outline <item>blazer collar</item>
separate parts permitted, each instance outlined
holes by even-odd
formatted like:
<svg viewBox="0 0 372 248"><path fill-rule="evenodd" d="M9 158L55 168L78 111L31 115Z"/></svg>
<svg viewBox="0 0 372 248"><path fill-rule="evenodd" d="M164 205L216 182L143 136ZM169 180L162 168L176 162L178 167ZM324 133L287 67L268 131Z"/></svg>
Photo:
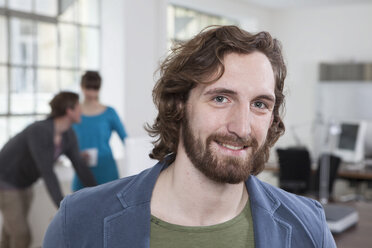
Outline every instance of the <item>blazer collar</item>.
<svg viewBox="0 0 372 248"><path fill-rule="evenodd" d="M122 191L116 194L124 209L116 214L109 216L105 218L104 247L123 247L123 244L128 244L128 247L150 248L150 221L151 215L150 202L154 186L161 171L169 166L169 157L163 161L158 163L153 167L142 172L130 183L124 187ZM280 217L276 212L282 206L280 202L265 185L254 176L250 176L246 183L251 206L254 229L255 248L266 247L290 247L292 229L291 225L284 221Z"/></svg>
<svg viewBox="0 0 372 248"><path fill-rule="evenodd" d="M153 167L142 172L134 177L132 181L123 188L123 190L118 193L117 196L124 209L121 211L105 218L104 221L104 248L123 247L150 248L150 222L151 214L150 203L153 189L160 172L169 166L168 159L158 163Z"/></svg>
<svg viewBox="0 0 372 248"><path fill-rule="evenodd" d="M277 210L281 203L278 200L262 183L261 181L254 176L250 176L246 182L246 186L248 191L250 202L258 207L262 208L263 209L269 213L272 214Z"/></svg>
<svg viewBox="0 0 372 248"><path fill-rule="evenodd" d="M246 186L248 191L252 214L254 228L255 248L264 247L289 248L291 242L292 226L281 217L279 211L280 213L281 202L273 194L266 185L254 176L250 176L246 182Z"/></svg>
<svg viewBox="0 0 372 248"><path fill-rule="evenodd" d="M136 176L135 175L136 179L129 184L124 187L122 191L116 194L124 208L137 205L148 202L150 202L152 196L152 192L158 177L161 171L169 166L168 160L164 160L158 163L150 169L145 170Z"/></svg>
<svg viewBox="0 0 372 248"><path fill-rule="evenodd" d="M166 159L158 163L154 166L148 169L141 172L140 174L136 175L136 179L124 187L123 190L118 193L117 196L124 208L151 201L152 192L155 185L157 179L161 171L169 166L169 156ZM248 191L251 204L254 204L268 212L272 214L277 210L281 203L263 184L261 181L254 176L250 176L248 180L245 183ZM141 191L141 194L137 193Z"/></svg>

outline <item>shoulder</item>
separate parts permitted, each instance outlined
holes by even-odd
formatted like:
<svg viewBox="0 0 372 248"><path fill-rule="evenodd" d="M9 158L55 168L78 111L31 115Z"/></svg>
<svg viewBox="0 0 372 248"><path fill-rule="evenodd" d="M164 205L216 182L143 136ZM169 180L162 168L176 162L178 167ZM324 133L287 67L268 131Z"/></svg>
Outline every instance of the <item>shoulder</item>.
<svg viewBox="0 0 372 248"><path fill-rule="evenodd" d="M253 180L248 180L247 184L255 194L252 196L256 209L260 208L259 213L263 215L262 208L266 214L269 213L270 217L280 223L291 231L291 242L297 247L308 247L303 244L311 244L317 247L336 247L333 237L328 227L323 207L318 201L305 197L289 193L283 190L261 181L252 176ZM263 217L259 215L258 218Z"/></svg>
<svg viewBox="0 0 372 248"><path fill-rule="evenodd" d="M117 112L116 111L113 107L109 106L106 106L106 108L105 113L110 116L118 116Z"/></svg>
<svg viewBox="0 0 372 248"><path fill-rule="evenodd" d="M130 185L137 176L131 176L93 187L88 187L80 190L66 197L65 202L66 207L70 208L70 206L74 208L69 211L69 212L74 215L69 217L80 216L86 216L89 218L92 213L97 213L97 211L105 216L111 212L115 212L123 208L118 199L118 195L122 192L124 188L130 187ZM89 206L95 206L94 208L90 208Z"/></svg>
<svg viewBox="0 0 372 248"><path fill-rule="evenodd" d="M268 193L272 197L276 200L280 202L281 206L287 209L292 213L303 217L308 216L321 217L320 215L323 210L322 205L317 201L313 199L307 197L301 196L288 192L264 182L260 181L259 182L261 185Z"/></svg>
<svg viewBox="0 0 372 248"><path fill-rule="evenodd" d="M257 180L265 192L267 197L272 199L269 201L275 203L277 207L273 207L273 216L278 219L292 226L293 233L294 237L309 237L315 244L325 237L331 236L327 225L323 208L321 204L316 200L290 193L264 182Z"/></svg>
<svg viewBox="0 0 372 248"><path fill-rule="evenodd" d="M116 181L90 188L85 188L79 191L65 197L61 203L60 208L50 224L45 235L43 247L83 247L82 242L87 246L87 242L98 244L103 242L103 234L105 218L124 210L117 196L118 192L124 187L132 181L133 177L116 180ZM95 246L88 246L91 247L97 247Z"/></svg>
<svg viewBox="0 0 372 248"><path fill-rule="evenodd" d="M44 139L49 139L53 134L53 128L54 122L53 124L53 119L47 119L45 120L37 121L31 124L24 129L24 133L26 133L27 137L32 138L37 137L37 140Z"/></svg>
<svg viewBox="0 0 372 248"><path fill-rule="evenodd" d="M106 105L105 108L106 106L106 111L113 112L115 112L115 110L112 106Z"/></svg>
<svg viewBox="0 0 372 248"><path fill-rule="evenodd" d="M115 109L113 107L107 106L107 108L105 112L106 116L110 121L113 124L122 124L119 116Z"/></svg>
<svg viewBox="0 0 372 248"><path fill-rule="evenodd" d="M87 232L98 233L102 230L105 218L121 211L124 209L122 204L118 195L121 191L131 183L134 177L120 179L94 187L84 188L72 194L65 197L61 204L59 212L60 216L62 216L62 220L65 225L66 230L70 230L72 236L74 231L81 230L87 230Z"/></svg>
<svg viewBox="0 0 372 248"><path fill-rule="evenodd" d="M85 218L90 219L92 214L100 218L107 216L120 211L130 206L150 201L153 187L161 168L161 164L158 165L145 170L139 174L123 178L107 183L93 187L84 188L66 197L63 201L65 206L68 210L70 216L66 216L68 219L73 221L75 217L79 217L80 219Z"/></svg>
<svg viewBox="0 0 372 248"><path fill-rule="evenodd" d="M48 130L53 128L53 119L47 119L43 120L34 122L26 127L26 130L31 131L39 130L44 131L42 130L48 129Z"/></svg>

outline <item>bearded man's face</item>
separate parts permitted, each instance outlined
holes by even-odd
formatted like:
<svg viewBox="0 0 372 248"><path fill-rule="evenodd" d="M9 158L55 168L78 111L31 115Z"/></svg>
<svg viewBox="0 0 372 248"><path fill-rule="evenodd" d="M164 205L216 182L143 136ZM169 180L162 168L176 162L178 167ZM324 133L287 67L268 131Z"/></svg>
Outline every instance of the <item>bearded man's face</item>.
<svg viewBox="0 0 372 248"><path fill-rule="evenodd" d="M238 183L247 179L254 167L262 165L268 156L268 148L266 141L268 131L272 123L275 100L275 83L273 71L270 62L265 55L259 52L248 54L229 54L224 57L225 72L216 82L206 85L201 83L192 89L185 107L185 117L182 124L182 144L189 159L202 173L212 180L223 183Z"/></svg>

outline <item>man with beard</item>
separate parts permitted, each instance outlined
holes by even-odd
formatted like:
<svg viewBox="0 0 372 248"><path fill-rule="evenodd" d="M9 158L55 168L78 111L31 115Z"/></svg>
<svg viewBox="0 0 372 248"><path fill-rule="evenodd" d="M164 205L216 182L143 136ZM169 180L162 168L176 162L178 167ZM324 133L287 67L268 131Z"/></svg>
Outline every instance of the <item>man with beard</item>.
<svg viewBox="0 0 372 248"><path fill-rule="evenodd" d="M323 209L318 202L288 193L258 180L255 176L262 171L269 155L269 150L284 132L284 126L279 113L284 99L283 91L286 68L282 57L280 43L266 32L251 34L235 26L221 26L206 29L188 42L178 45L160 66L160 77L153 91L154 100L159 112L154 124L146 127L152 137L157 137L150 157L160 160L157 165L137 175L92 189L84 190L65 199L59 212L48 229L43 247L149 247L153 248L190 247L336 247L326 223Z"/></svg>

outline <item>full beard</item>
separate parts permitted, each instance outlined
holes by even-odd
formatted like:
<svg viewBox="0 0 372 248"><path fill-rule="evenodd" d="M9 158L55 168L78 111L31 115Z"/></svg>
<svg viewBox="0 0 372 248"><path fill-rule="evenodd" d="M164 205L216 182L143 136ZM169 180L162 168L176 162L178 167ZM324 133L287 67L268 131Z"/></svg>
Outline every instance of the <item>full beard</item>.
<svg viewBox="0 0 372 248"><path fill-rule="evenodd" d="M260 148L257 141L253 136L247 139L244 139L232 134L213 134L209 136L204 144L200 139L196 138L191 127L189 126L188 118L184 118L182 128L182 138L184 147L187 155L194 166L208 178L216 182L221 183L237 184L247 180L248 178L257 167L262 167L266 159L265 151L269 150L265 142ZM226 143L231 143L238 147L245 147L245 149L251 149L250 153L245 158L217 154L212 148L212 141L219 144Z"/></svg>

